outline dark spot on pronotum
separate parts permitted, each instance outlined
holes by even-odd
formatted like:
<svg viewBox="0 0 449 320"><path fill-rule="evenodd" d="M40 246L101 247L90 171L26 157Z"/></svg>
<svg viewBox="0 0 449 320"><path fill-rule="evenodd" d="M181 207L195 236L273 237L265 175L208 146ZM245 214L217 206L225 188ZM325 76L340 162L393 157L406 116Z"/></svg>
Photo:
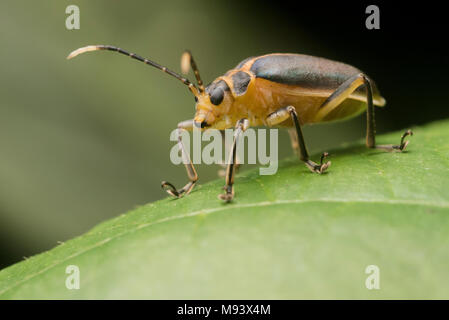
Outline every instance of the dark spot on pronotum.
<svg viewBox="0 0 449 320"><path fill-rule="evenodd" d="M220 105L224 98L224 92L230 90L228 86L225 81L221 80L212 83L206 87L206 93L209 94L211 103L215 105Z"/></svg>
<svg viewBox="0 0 449 320"><path fill-rule="evenodd" d="M232 75L233 86L234 88L234 92L237 96L242 95L247 91L248 85L251 79L250 75L249 75L245 72L240 71Z"/></svg>

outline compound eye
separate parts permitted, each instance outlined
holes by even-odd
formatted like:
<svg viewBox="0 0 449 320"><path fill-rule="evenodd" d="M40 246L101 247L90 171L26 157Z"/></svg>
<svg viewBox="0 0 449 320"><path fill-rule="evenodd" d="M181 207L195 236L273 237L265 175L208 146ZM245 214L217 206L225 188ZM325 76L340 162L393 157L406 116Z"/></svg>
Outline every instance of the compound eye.
<svg viewBox="0 0 449 320"><path fill-rule="evenodd" d="M212 104L217 105L221 104L221 103L223 100L224 96L224 92L222 88L218 87L210 93L210 100Z"/></svg>

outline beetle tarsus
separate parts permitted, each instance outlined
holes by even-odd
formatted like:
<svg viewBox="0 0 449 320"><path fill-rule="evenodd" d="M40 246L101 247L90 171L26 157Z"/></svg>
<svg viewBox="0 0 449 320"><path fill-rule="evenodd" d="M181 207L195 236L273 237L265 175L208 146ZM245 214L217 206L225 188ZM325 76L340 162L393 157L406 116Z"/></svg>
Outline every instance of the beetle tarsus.
<svg viewBox="0 0 449 320"><path fill-rule="evenodd" d="M324 162L325 158L329 156L329 153L328 152L324 152L321 156L320 160L320 164L323 165L323 160Z"/></svg>
<svg viewBox="0 0 449 320"><path fill-rule="evenodd" d="M410 130L405 131L401 137L401 139L400 150L403 151L405 149L409 142L408 139L406 142L405 139L408 136L413 136L413 131L409 129Z"/></svg>
<svg viewBox="0 0 449 320"><path fill-rule="evenodd" d="M162 181L161 184L162 189L164 189L167 193L175 198L180 198L184 196L185 195L189 194L195 185L196 181L191 181L184 186L183 188L178 190L174 185L166 181Z"/></svg>
<svg viewBox="0 0 449 320"><path fill-rule="evenodd" d="M324 152L321 156L320 160L320 164L318 164L310 160L305 161L306 166L308 167L310 171L316 173L321 174L324 172L330 167L331 163L330 161L324 163L324 160L330 155L326 152Z"/></svg>
<svg viewBox="0 0 449 320"><path fill-rule="evenodd" d="M232 201L234 196L234 191L232 186L226 186L222 188L226 191L225 192L224 194L220 194L218 195L219 199L220 199L228 203Z"/></svg>
<svg viewBox="0 0 449 320"><path fill-rule="evenodd" d="M180 194L179 193L174 185L166 181L162 181L161 184L162 189L163 189L170 195L176 198L180 198Z"/></svg>
<svg viewBox="0 0 449 320"><path fill-rule="evenodd" d="M413 134L412 130L408 129L410 130L405 131L401 137L401 141L399 145L380 145L376 146L376 148L385 150L391 152L403 152L406 148L409 143L409 141L404 139L408 136L412 136Z"/></svg>

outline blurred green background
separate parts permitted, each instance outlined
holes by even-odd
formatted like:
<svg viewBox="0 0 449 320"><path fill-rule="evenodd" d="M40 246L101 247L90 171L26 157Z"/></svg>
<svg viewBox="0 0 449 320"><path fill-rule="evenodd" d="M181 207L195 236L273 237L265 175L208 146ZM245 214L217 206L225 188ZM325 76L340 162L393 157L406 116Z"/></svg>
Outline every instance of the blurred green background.
<svg viewBox="0 0 449 320"><path fill-rule="evenodd" d="M101 52L84 55L70 61L65 59L70 51L87 44L112 44L150 58L178 72L180 56L184 49L191 49L206 84L247 57L273 52L293 52L322 56L352 64L368 73L377 83L387 102L387 108L377 111L378 133L448 117L446 79L447 55L440 48L438 19L421 19L418 25L411 23L417 13L406 12L408 7L398 9L381 5L381 30L367 31L364 25L366 4L326 6L300 3L248 1L55 1L20 1L0 2L0 268L39 252L86 231L99 222L139 205L165 197L165 193L160 189L160 180L167 180L179 186L186 181L184 167L171 165L168 154L173 145L168 136L179 121L191 118L194 112L194 100L184 86L165 74L117 54ZM349 122L305 128L305 133L309 149L313 152L364 137L365 117L359 117ZM82 24L80 30L67 30L65 26L65 8L70 4L79 5ZM216 178L217 167L200 165L198 169L201 183ZM291 155L287 133L280 134L281 158Z"/></svg>

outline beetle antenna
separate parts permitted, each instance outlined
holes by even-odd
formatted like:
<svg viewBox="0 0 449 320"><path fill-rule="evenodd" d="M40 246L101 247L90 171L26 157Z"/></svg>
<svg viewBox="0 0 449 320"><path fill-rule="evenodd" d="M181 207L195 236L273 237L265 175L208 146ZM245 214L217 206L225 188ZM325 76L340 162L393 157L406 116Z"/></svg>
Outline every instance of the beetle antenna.
<svg viewBox="0 0 449 320"><path fill-rule="evenodd" d="M120 48L114 46L108 45L89 45L75 50L70 53L67 57L67 59L71 59L83 53L92 51L103 50L108 50L117 52L125 55L142 62L146 64L154 67L176 78L189 87L190 90L197 98L198 94L198 90L194 84L187 79L165 67L160 65L157 63L133 53L130 53Z"/></svg>
<svg viewBox="0 0 449 320"><path fill-rule="evenodd" d="M199 70L193 58L193 56L189 50L185 50L182 55L181 60L181 69L184 74L186 74L189 72L190 68L191 67L194 73L200 92L204 92L205 89L202 81L200 75Z"/></svg>

